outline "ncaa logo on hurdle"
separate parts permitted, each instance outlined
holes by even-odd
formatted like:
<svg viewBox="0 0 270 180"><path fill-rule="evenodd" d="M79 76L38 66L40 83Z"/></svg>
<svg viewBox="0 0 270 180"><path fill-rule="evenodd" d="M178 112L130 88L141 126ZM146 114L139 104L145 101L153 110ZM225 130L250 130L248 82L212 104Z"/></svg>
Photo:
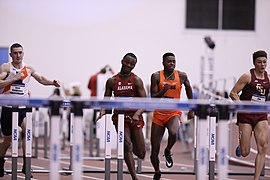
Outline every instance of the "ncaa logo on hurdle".
<svg viewBox="0 0 270 180"><path fill-rule="evenodd" d="M16 141L18 140L18 136L17 129L14 129L13 132L13 140Z"/></svg>
<svg viewBox="0 0 270 180"><path fill-rule="evenodd" d="M107 131L106 136L106 142L110 142L110 131Z"/></svg>
<svg viewBox="0 0 270 180"><path fill-rule="evenodd" d="M122 143L123 143L123 131L119 131L119 142Z"/></svg>
<svg viewBox="0 0 270 180"><path fill-rule="evenodd" d="M221 150L221 158L220 156L221 165L225 165L226 155L226 151L225 147L222 147Z"/></svg>
<svg viewBox="0 0 270 180"><path fill-rule="evenodd" d="M206 151L205 148L201 148L200 151L200 156L201 154L200 158L201 156L200 160L200 164L203 165L206 163L205 156Z"/></svg>
<svg viewBox="0 0 270 180"><path fill-rule="evenodd" d="M80 151L81 151L81 147L78 143L75 148L75 160L76 162L80 162L81 158Z"/></svg>
<svg viewBox="0 0 270 180"><path fill-rule="evenodd" d="M215 134L213 132L211 135L211 145L215 145Z"/></svg>
<svg viewBox="0 0 270 180"><path fill-rule="evenodd" d="M29 129L27 129L27 134L26 132L27 137L27 141L30 141L31 139L31 130Z"/></svg>
<svg viewBox="0 0 270 180"><path fill-rule="evenodd" d="M53 149L52 147L53 152L52 153L52 157L53 161L56 161L54 162L58 161L58 151L57 144L53 144Z"/></svg>

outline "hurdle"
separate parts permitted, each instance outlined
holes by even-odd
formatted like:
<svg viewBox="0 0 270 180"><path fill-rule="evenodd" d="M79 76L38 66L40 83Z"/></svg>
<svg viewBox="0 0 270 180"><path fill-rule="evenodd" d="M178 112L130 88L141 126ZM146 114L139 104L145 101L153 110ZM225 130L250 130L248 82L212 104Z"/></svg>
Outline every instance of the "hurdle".
<svg viewBox="0 0 270 180"><path fill-rule="evenodd" d="M136 109L140 108L153 110L154 109L160 109L160 102L155 100L151 100L147 99L142 101L142 99L130 101L120 100L122 99L106 100L98 100L100 99L95 100L91 99L86 101L79 101L71 100L71 105L76 106L77 110L85 106L93 108L101 107L106 109L115 108L122 109L127 106L130 109ZM219 111L219 123L218 127L220 133L221 129L226 130L222 133L222 137L228 137L228 133L227 129L228 127L229 113L232 112L239 111L262 112L266 112L270 110L269 103L261 104L257 104L245 102L245 103L214 102L214 103ZM195 109L199 117L198 122L198 127L199 131L202 130L203 134L206 134L207 132L204 127L207 118L209 107L209 101L189 101L187 102L172 101L168 102L162 102L165 109ZM207 145L207 141L199 137L198 142L198 158L199 162L197 165L196 177L199 179L204 179L208 176L207 169L207 159L208 159L206 151ZM228 173L228 161L227 157L228 141L223 139L222 141L218 143L218 176L221 178L227 177ZM0 98L0 104L9 105L25 105L34 107L38 105L48 105L50 101L46 100L34 99L20 100L16 99L16 102L10 99L8 101L4 99ZM78 142L76 153L73 153L74 159L77 154L77 160L80 160L80 154L81 147ZM81 161L78 161L76 165L74 164L73 168L81 166ZM79 110L75 116L79 117L78 120L79 122L81 114ZM57 161L57 147L56 145L54 156ZM55 109L54 116L60 118L57 111ZM52 108L59 108L59 106L52 103ZM59 169L52 169L52 171L59 172ZM80 167L79 173L82 173L82 169ZM59 178L56 174L56 179ZM221 136L219 133L219 139ZM56 143L59 143L59 139L57 142ZM120 136L118 134L118 139Z"/></svg>
<svg viewBox="0 0 270 180"><path fill-rule="evenodd" d="M215 176L215 163L216 159L215 157L216 151L215 153L216 147L216 124L218 116L219 115L218 112L217 108L213 105L210 104L209 122L209 134L208 132L209 138L209 173L209 180L214 180Z"/></svg>
<svg viewBox="0 0 270 180"><path fill-rule="evenodd" d="M22 172L19 170L17 170L18 148L18 117L19 109L18 107L22 106L26 106L26 121L25 144L25 179L31 179L31 172L37 172L46 173L50 172L50 178L53 179L58 178L57 173L51 172L48 170L31 170L32 147L32 107L47 106L52 105L54 110L53 111L56 120L52 122L56 122L55 127L59 122L60 116L58 116L60 105L62 101L52 101L40 99L33 99L35 100L27 99L12 99L1 97L0 100L0 105L10 105L13 107L12 120L12 169L4 172L12 174L12 179L17 179L17 172ZM58 149L59 143L56 141L58 136L56 131L56 138L51 140L51 154L51 162L50 167L58 167L59 162L58 161L59 154Z"/></svg>
<svg viewBox="0 0 270 180"><path fill-rule="evenodd" d="M25 178L27 179L31 179L31 166L32 146L32 109L30 108L26 108L26 132L24 132L25 134ZM19 110L21 108L17 107L15 107L13 108L12 117L12 180L16 180L17 178L17 168L18 150L18 132L19 132L18 128Z"/></svg>
<svg viewBox="0 0 270 180"><path fill-rule="evenodd" d="M142 102L135 102L133 101L129 102L119 102L119 105L117 104L114 105L118 108L128 107L130 109L137 109L142 107L143 106L146 106L142 108L145 109L149 109L149 105L148 107L146 103L146 105ZM142 171L140 159L138 159L137 173L140 174L149 173L153 173L153 171ZM107 107L113 108L112 107L110 103L103 100L103 102L101 102L101 106L108 108ZM151 104L150 110L161 108L159 107L159 104ZM186 171L182 170L181 173L186 174L195 174L194 172ZM166 171L164 174L168 173L169 174L175 174L180 172L178 172ZM93 104L97 105L98 102L93 102ZM166 106L166 109L170 109L170 108ZM185 109L189 108L189 106L188 107L185 107ZM190 105L190 106L194 106L195 105ZM154 106L156 107L151 107ZM141 106L139 105L143 105ZM161 172L163 173L163 171ZM137 104L134 104L135 103Z"/></svg>
<svg viewBox="0 0 270 180"><path fill-rule="evenodd" d="M33 130L34 138L34 144L35 150L34 155L35 153L34 157L37 158L38 158L38 146L39 130L39 120L40 116L39 109L37 106L35 109L35 113L34 117L33 126L34 132Z"/></svg>
<svg viewBox="0 0 270 180"><path fill-rule="evenodd" d="M207 121L208 109L208 105L199 105L197 109L197 113L199 117L198 125L198 129L200 133L198 140L197 149L198 147L197 153L198 151L198 161L196 171L196 177L199 179L204 179L206 178L207 170L207 138L205 138L205 136L207 137Z"/></svg>
<svg viewBox="0 0 270 180"><path fill-rule="evenodd" d="M15 180L17 177L17 166L18 150L18 120L19 116L18 113L18 109L14 109L14 112L12 114L12 173L13 171L12 176L12 180Z"/></svg>
<svg viewBox="0 0 270 180"><path fill-rule="evenodd" d="M225 97L217 95L210 91L202 87L200 91L201 97L202 98L209 99L209 102L213 101L216 107L216 102L218 102L218 104L229 104L233 103L234 104L231 100L225 98ZM230 161L232 161L240 163L245 165L249 165L251 164L246 161L237 159L230 156L230 154L228 154L227 157ZM230 116L229 120L233 119L232 118L232 114L238 111L239 110L245 112L245 109L240 109L244 107L237 106L234 106L234 108L230 108ZM227 174L232 175L242 175L251 176L255 173L251 172L230 172ZM216 174L217 173L212 173L215 171L215 167L210 166L210 159L209 161L209 175L211 179L214 178L214 174ZM216 117L216 122L218 122L219 117L218 112L215 112L212 116L212 118L210 114L210 119L213 119L214 122ZM209 147L209 151L210 155L211 153L214 154L216 150L217 149L210 145ZM248 106L250 106L255 105L249 101L247 101L243 103L247 105ZM261 175L262 176L264 176L265 172L265 164L262 170ZM210 127L210 129L215 125L210 123L209 129ZM210 144L212 140L212 144L216 138L214 139L208 139L210 140ZM259 110L259 112L268 112L265 110ZM212 156L211 158L209 154L209 160L210 158L214 159L216 157ZM250 112L251 111L253 111L257 112L257 111L251 108ZM251 149L251 152L255 150ZM210 113L211 115L211 111L210 109ZM229 128L229 129L233 126L227 128ZM211 132L209 135L211 136ZM196 135L194 138L195 139Z"/></svg>
<svg viewBox="0 0 270 180"><path fill-rule="evenodd" d="M71 109L70 116L70 140L69 146L70 150L70 155L69 159L71 161L69 161L70 163L68 168L64 168L65 170L72 171L73 165L73 158L71 158L73 153L73 144L74 128L74 114L73 109ZM64 159L63 157L60 159Z"/></svg>
<svg viewBox="0 0 270 180"><path fill-rule="evenodd" d="M52 155L50 156L51 162L50 167L56 167L54 168L50 168L54 170L50 171L50 177L54 179L60 178L59 177L57 172L56 174L56 171L59 172L58 166L59 162L59 145L57 145L57 144L59 140L55 139L53 139L52 138L50 148L51 146L51 153ZM50 104L53 114L52 112L53 118L52 116L52 121L53 127L57 127L60 125L56 124L53 124L54 123L58 121L59 121L59 109L59 104L57 103L55 104ZM31 99L27 100L20 100L24 103L29 103L35 106L37 106L37 104L40 106L45 105L43 106L48 106L48 102L50 101L42 100ZM118 151L118 169L122 169L122 165L121 164L123 160L123 152L121 155L121 151ZM119 131L119 136L118 134L119 140L121 140L123 143L123 132ZM119 179L121 179L121 170L120 173L118 176ZM50 136L55 137L57 137L58 136L52 135ZM32 172L38 172L34 170L33 170ZM45 172L47 171L43 171L41 172ZM9 104L10 102L6 103ZM120 124L119 128L121 126Z"/></svg>
<svg viewBox="0 0 270 180"><path fill-rule="evenodd" d="M228 179L228 172L227 174L228 166L228 159L226 156L228 153L228 146L229 142L228 133L228 125L227 121L229 120L229 106L227 105L217 105L217 107L219 111L219 117L218 130L219 128L218 135L218 177L220 179Z"/></svg>
<svg viewBox="0 0 270 180"><path fill-rule="evenodd" d="M111 161L110 163L111 157L111 132L109 119L107 113L105 116L105 132L106 136L104 137L106 137L105 144L105 178L106 180L110 180L110 175L111 169L110 165Z"/></svg>
<svg viewBox="0 0 270 180"><path fill-rule="evenodd" d="M231 104L235 104L232 102L220 102L222 103L217 102L216 104L220 104L219 107L219 108L227 105L230 105L230 109L229 107L228 112L232 112L239 109L240 110L246 110L243 108L247 108L249 110L254 110L251 108L254 108L254 104L248 104L245 106L244 107L242 103L238 106L234 105L233 107ZM125 103L125 104L127 107L136 109L137 108L143 108L148 109L150 105L149 104L145 105L143 103L135 102L131 102L134 104L130 104L126 102ZM263 107L259 107L253 111L264 112L268 110L266 109L260 109ZM199 155L199 157L203 159L207 157L204 156L205 153L204 152L203 150L200 152L203 152L204 154L203 155ZM221 143L219 146L220 146L219 149L223 149L223 151L219 151L225 153L224 148ZM151 102L151 108L157 109L161 108L159 107L155 108L153 102ZM183 109L187 109L187 106L178 106L178 108ZM205 104L207 108L209 104L209 101L205 102L205 100L203 104ZM192 108L196 109L198 107L196 106L192 106L194 107L189 106L188 109ZM221 123L223 119L221 118L228 116L222 115L220 115ZM219 161L224 163L222 165L225 165L225 170L227 167L226 168L226 163L225 161ZM169 108L166 103L166 109L173 109L176 107ZM205 112L206 108L204 108L203 112ZM213 169L212 174L215 174ZM103 107L111 107L106 105L106 106ZM122 107L124 103L120 105ZM227 121L228 121L229 117L228 119L224 119ZM221 128L223 129L227 129L228 128ZM139 106L135 108L134 106ZM204 145L203 143L202 145L198 145L200 146ZM222 172L226 172L228 171L224 171ZM267 107L266 105L264 108ZM225 149L228 148L227 146ZM199 122L202 120L198 119L200 120ZM229 133L227 132L226 132L227 134ZM166 173L165 171L164 175ZM146 106L149 105L148 107ZM141 172L144 173L146 172ZM220 126L222 127L222 125ZM201 148L203 149L205 148ZM224 158L222 159L224 160ZM227 160L226 158L225 160ZM199 164L198 166L200 166ZM223 166L219 166L221 167ZM179 174L181 174L180 172ZM204 174L203 172L202 174ZM256 108L256 105L255 106Z"/></svg>
<svg viewBox="0 0 270 180"><path fill-rule="evenodd" d="M60 115L59 111L60 105L60 101L52 101L50 102L51 112L51 127L53 127L57 130L55 131L51 131L50 142L50 167L52 170L50 173L50 179L59 179L59 172L58 174L59 167L59 163L60 145L59 135L60 123ZM55 171L56 170L58 171Z"/></svg>

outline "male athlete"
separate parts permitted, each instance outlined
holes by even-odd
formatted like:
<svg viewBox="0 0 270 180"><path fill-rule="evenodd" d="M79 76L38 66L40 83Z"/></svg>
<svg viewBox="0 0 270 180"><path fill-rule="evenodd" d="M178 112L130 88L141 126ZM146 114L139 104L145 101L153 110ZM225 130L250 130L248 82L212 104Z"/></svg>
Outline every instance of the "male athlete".
<svg viewBox="0 0 270 180"><path fill-rule="evenodd" d="M114 97L124 97L128 98L137 97L146 97L146 92L142 80L138 76L131 72L134 68L137 62L137 57L132 53L127 53L121 61L122 65L120 72L108 79L106 83L106 87L104 97L110 97L114 94ZM142 130L144 123L142 115L143 110L139 109L140 110L124 110L125 121L124 124L124 158L127 165L129 171L133 180L138 180L135 169L135 164L133 156L133 152L139 159L144 159L146 151L144 138ZM114 110L114 113L112 117L113 123L117 129L118 116L119 112L118 110ZM97 120L101 118L105 114L105 110L101 108L100 114Z"/></svg>
<svg viewBox="0 0 270 180"><path fill-rule="evenodd" d="M171 150L175 143L176 139L177 132L179 128L180 120L182 112L179 110L155 110L153 114L152 124L151 131L151 154L150 159L155 171L153 179L160 179L161 175L159 164L159 159L158 157L160 149L161 141L164 134L166 127L168 130L169 135L167 145L164 151L164 155L166 160L166 166L169 168L173 166L173 161L171 155ZM164 69L156 72L152 74L151 79L151 98L161 98L161 100L180 99L182 87L184 84L186 93L188 99L192 99L192 88L188 79L186 73L176 70L175 69L176 62L175 55L170 52L163 54L163 63ZM194 117L193 111L188 111L188 118L190 119Z"/></svg>
<svg viewBox="0 0 270 180"><path fill-rule="evenodd" d="M12 58L12 62L4 63L0 66L0 89L1 95L12 98L25 98L29 97L29 83L31 76L41 84L46 85L52 85L56 87L60 87L59 81L54 80L52 81L41 75L31 66L27 65L23 62L24 53L23 48L20 44L16 43L11 45L10 50L10 57ZM0 144L0 177L4 177L4 164L5 160L4 157L6 153L12 142L12 113L14 109L9 106L3 106L1 114L1 127L3 135L4 135L3 140ZM26 107L19 107L19 120L18 124L22 129L25 134L25 122L24 120L26 116ZM26 174L25 173L25 141L23 141L23 164L22 173Z"/></svg>
<svg viewBox="0 0 270 180"><path fill-rule="evenodd" d="M239 112L237 115L237 123L239 131L239 142L240 146L237 146L236 151L236 155L246 157L250 152L250 143L252 131L255 133L253 133L257 147L257 153L255 161L255 169L254 180L258 180L265 162L265 158L267 150L268 142L269 127L268 126L267 113ZM250 101L256 103L265 103L268 97L270 86L270 75L266 72L267 60L267 52L260 50L253 53L253 63L254 67L240 77L232 89L230 93L230 98L235 101ZM241 96L238 95L241 90Z"/></svg>

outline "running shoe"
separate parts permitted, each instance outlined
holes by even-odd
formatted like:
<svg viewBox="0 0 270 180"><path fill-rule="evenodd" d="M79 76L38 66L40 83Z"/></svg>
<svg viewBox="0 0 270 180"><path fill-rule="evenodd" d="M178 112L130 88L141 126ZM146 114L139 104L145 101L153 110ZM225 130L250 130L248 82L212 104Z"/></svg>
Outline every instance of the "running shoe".
<svg viewBox="0 0 270 180"><path fill-rule="evenodd" d="M164 155L166 160L166 165L169 169L170 168L173 166L172 154L170 152L170 150L169 152L166 148L164 151Z"/></svg>
<svg viewBox="0 0 270 180"><path fill-rule="evenodd" d="M241 157L240 146L241 145L238 145L235 150L235 153L237 157Z"/></svg>
<svg viewBox="0 0 270 180"><path fill-rule="evenodd" d="M161 172L156 172L154 175L153 180L160 180L161 176Z"/></svg>

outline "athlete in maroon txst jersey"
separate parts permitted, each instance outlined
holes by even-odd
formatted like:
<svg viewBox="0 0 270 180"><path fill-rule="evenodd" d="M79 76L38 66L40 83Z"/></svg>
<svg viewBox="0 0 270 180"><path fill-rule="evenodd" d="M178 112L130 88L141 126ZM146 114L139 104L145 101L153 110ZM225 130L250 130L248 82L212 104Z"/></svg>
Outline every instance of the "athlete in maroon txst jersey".
<svg viewBox="0 0 270 180"><path fill-rule="evenodd" d="M138 179L136 175L134 158L133 157L133 152L139 159L144 159L146 151L145 146L144 138L142 130L144 123L142 115L143 109L137 110L125 110L124 113L125 118L124 129L124 158L128 168L133 180L137 180ZM127 53L123 58L121 62L122 64L121 71L117 74L107 80L105 92L104 96L109 97L114 93L114 97L146 97L146 92L142 80L138 76L131 72L135 66L137 62L137 57L132 53ZM118 115L119 111L115 110L112 117L113 123L117 129ZM100 113L97 119L98 120L105 114L105 110L101 109Z"/></svg>
<svg viewBox="0 0 270 180"><path fill-rule="evenodd" d="M265 156L267 151L268 139L268 129L267 113L237 113L237 123L239 130L239 138L240 146L237 146L236 151L236 155L245 157L249 154L250 150L250 141L253 130L254 132L254 136L256 141L257 147L258 152L255 161L255 170L254 179L258 180L265 161ZM267 61L267 52L259 50L253 53L253 63L255 68L251 69L246 73L241 76L231 91L230 96L232 100L237 101L243 100L248 101L260 103L264 103L267 99L269 91L270 85L269 81L270 77L266 71ZM241 90L242 92L240 96L238 94Z"/></svg>

